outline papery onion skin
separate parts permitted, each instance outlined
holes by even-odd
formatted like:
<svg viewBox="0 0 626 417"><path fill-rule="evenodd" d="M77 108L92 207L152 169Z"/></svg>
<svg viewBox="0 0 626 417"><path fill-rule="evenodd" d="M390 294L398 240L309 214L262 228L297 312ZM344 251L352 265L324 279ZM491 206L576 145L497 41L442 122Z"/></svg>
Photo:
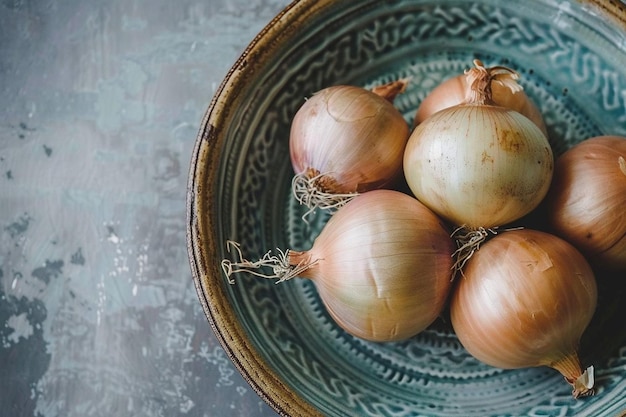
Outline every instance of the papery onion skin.
<svg viewBox="0 0 626 417"><path fill-rule="evenodd" d="M552 150L546 137L535 124L519 113L499 106L466 104L447 108L434 114L416 128L410 136L404 155L404 173L408 185L417 198L439 215L454 224L471 229L497 227L519 219L537 207L549 189L554 164Z"/></svg>
<svg viewBox="0 0 626 417"><path fill-rule="evenodd" d="M619 136L599 136L582 141L557 158L552 184L545 203L550 230L573 244L593 263L609 269L626 270L626 161L626 138Z"/></svg>
<svg viewBox="0 0 626 417"><path fill-rule="evenodd" d="M409 134L409 127L402 115L390 101L366 89L357 86L340 85L324 88L308 99L299 109L293 119L290 134L290 157L295 174L305 174L309 179L321 175L318 185L321 191L331 193L352 193L363 192L382 187L396 179L402 170L402 156Z"/></svg>
<svg viewBox="0 0 626 417"><path fill-rule="evenodd" d="M367 340L381 342L404 340L424 330L440 315L451 289L451 269L454 244L444 223L415 198L393 190L375 190L357 196L334 214L316 239L311 250L304 252L289 252L289 261L293 265L318 261L300 275L314 281L319 294L331 317L349 334Z"/></svg>
<svg viewBox="0 0 626 417"><path fill-rule="evenodd" d="M460 75L447 79L433 89L420 104L416 113L414 121L414 125L416 126L438 111L464 103L469 87L465 73ZM507 108L516 111L530 119L548 137L547 129L542 115L539 109L524 91L512 92L509 88L496 83L492 83L492 99L495 105Z"/></svg>
<svg viewBox="0 0 626 417"><path fill-rule="evenodd" d="M476 358L489 365L506 369L511 369L540 366L550 366L560 371L572 385L581 374L581 368L577 353L580 338L592 319L597 304L597 288L593 271L582 254L566 241L551 234L539 230L522 229L502 232L485 243L467 262L464 272L452 294L450 304L451 323L462 345Z"/></svg>

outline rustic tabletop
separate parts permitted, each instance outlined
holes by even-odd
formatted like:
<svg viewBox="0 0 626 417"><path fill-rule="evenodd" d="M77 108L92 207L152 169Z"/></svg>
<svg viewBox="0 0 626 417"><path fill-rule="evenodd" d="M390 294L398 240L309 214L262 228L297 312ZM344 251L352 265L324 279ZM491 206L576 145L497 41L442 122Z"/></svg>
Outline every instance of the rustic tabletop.
<svg viewBox="0 0 626 417"><path fill-rule="evenodd" d="M289 1L285 0L1 0L0 5L0 407L3 415L52 417L123 416L269 416L276 415L241 378L215 338L199 303L188 263L185 232L185 195L190 156L202 115L229 68L258 31Z"/></svg>

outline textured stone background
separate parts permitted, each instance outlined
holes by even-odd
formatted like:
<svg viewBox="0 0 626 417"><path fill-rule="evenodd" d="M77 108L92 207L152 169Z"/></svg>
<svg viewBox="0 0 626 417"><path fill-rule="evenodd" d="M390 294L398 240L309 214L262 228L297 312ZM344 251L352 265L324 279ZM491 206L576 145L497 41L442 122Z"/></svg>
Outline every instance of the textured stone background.
<svg viewBox="0 0 626 417"><path fill-rule="evenodd" d="M123 416L265 416L276 415L238 374L215 339L198 301L188 265L185 238L185 191L191 150L202 116L222 78L255 34L286 4L288 0L0 0L0 409L3 415L52 417Z"/></svg>

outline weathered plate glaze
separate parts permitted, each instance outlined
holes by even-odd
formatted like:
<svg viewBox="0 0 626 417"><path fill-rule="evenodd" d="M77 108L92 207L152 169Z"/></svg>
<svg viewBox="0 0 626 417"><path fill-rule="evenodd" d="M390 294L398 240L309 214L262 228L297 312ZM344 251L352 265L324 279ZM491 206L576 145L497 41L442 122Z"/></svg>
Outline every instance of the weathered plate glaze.
<svg viewBox="0 0 626 417"><path fill-rule="evenodd" d="M192 158L188 195L188 240L192 270L202 305L215 331L235 365L258 393L282 415L376 416L618 416L626 410L626 330L620 321L626 310L614 300L625 295L624 280L601 284L601 307L581 349L584 360L596 366L597 396L575 401L560 375L548 368L507 371L486 366L468 355L444 321L406 342L381 344L360 341L342 332L328 317L311 282L297 279L280 284L241 275L236 285L229 285L220 268L220 260L227 257L226 240L240 241L247 258L253 259L274 248L308 249L327 218L318 213L307 226L299 219L304 210L294 202L289 189L292 173L288 152L288 134L291 118L306 97L326 86L343 83L368 86L402 77L411 77L410 89L395 102L410 124L419 102L437 83L468 68L475 57L489 65L504 64L520 72L522 85L542 110L556 155L586 137L602 134L626 135L626 5L614 2L601 5L591 2L537 0L518 2L490 0L452 1L418 0L357 1L304 0L292 3L256 37L228 74L205 115Z"/></svg>

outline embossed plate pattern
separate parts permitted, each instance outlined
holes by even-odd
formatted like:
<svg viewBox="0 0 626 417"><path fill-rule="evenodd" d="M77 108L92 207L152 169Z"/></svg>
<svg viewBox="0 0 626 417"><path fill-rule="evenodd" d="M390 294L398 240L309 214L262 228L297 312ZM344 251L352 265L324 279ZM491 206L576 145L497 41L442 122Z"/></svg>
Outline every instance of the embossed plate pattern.
<svg viewBox="0 0 626 417"><path fill-rule="evenodd" d="M536 0L526 2L393 0L351 2L296 1L262 32L232 69L207 112L194 153L189 185L189 227L190 259L201 301L217 334L236 366L265 400L283 415L371 416L614 416L626 410L626 336L600 319L595 335L615 342L602 351L589 348L586 358L595 362L598 395L575 401L559 374L547 368L506 371L481 364L466 353L445 322L436 323L432 328L406 342L381 344L362 341L343 333L326 314L312 282L299 278L279 285L250 277L239 277L237 285L229 286L219 270L219 261L227 256L225 243L228 238L239 242L250 260L273 248L309 249L328 216L318 212L308 226L300 220L304 210L291 198L288 135L291 118L307 96L324 87L341 83L369 86L403 77L412 77L408 90L395 101L409 124L419 103L437 83L468 68L475 57L489 65L504 64L520 72L526 92L541 108L556 155L585 138L601 134L626 135L626 39L624 21L610 20L591 3ZM623 283L610 291L620 296L626 293ZM625 312L608 308L612 315Z"/></svg>

